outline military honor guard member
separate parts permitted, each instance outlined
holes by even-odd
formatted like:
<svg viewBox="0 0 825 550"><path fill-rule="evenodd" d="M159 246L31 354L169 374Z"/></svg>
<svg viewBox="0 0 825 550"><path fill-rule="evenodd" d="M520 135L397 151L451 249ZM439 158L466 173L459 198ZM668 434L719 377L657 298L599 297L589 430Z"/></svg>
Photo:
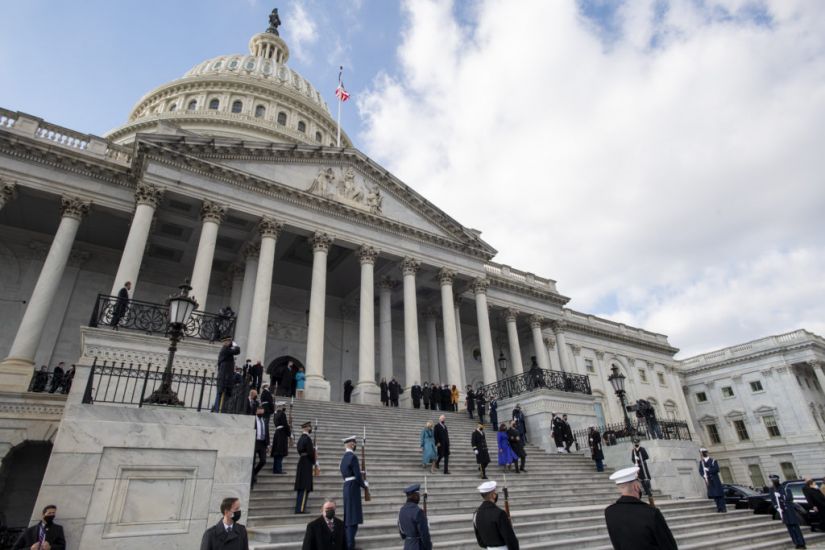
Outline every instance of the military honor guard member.
<svg viewBox="0 0 825 550"><path fill-rule="evenodd" d="M634 466L617 471L609 477L616 483L621 493L621 497L605 509L605 518L610 540L615 550L678 550L677 544L662 514L658 509L641 501L642 489L638 477L639 468Z"/></svg>
<svg viewBox="0 0 825 550"><path fill-rule="evenodd" d="M363 518L361 496L361 489L369 486L368 482L363 479L358 459L355 453L357 446L357 438L353 435L343 440L346 448L340 464L340 470L343 480L344 520L347 550L355 550L355 539L359 524L363 523Z"/></svg>
<svg viewBox="0 0 825 550"><path fill-rule="evenodd" d="M289 441L291 434L291 427L288 422L286 411L286 402L276 402L276 411L273 420L274 432L272 440L271 456L273 457L273 474L281 475L285 473L282 466L284 457L288 455L289 449Z"/></svg>
<svg viewBox="0 0 825 550"><path fill-rule="evenodd" d="M793 495L790 487L786 486L784 492L781 487L778 475L769 475L772 485L770 491L771 500L782 521L785 525L794 544L796 549L803 549L807 547L800 526L799 518L793 504Z"/></svg>
<svg viewBox="0 0 825 550"><path fill-rule="evenodd" d="M306 506L310 493L313 489L313 470L316 463L316 454L313 442L310 436L312 429L312 423L308 421L302 424L302 433L296 444L296 450L299 456L298 461L294 489L296 492L296 499L295 514L303 514L307 513Z"/></svg>
<svg viewBox="0 0 825 550"><path fill-rule="evenodd" d="M404 490L407 498L406 502L399 511L398 520L398 525L399 533L404 543L404 550L432 550L432 542L430 537L428 521L424 511L419 507L420 495L420 484L409 485Z"/></svg>
<svg viewBox="0 0 825 550"><path fill-rule="evenodd" d="M703 478L707 487L707 497L715 500L717 512L722 513L726 512L726 505L722 483L719 474L719 466L717 461L709 456L707 448L700 448L701 456L699 466L699 473Z"/></svg>
<svg viewBox="0 0 825 550"><path fill-rule="evenodd" d="M471 445L475 455L476 460L480 470L481 479L488 479L486 475L486 468L490 462L490 458L485 436L484 431L484 424L479 422L471 437Z"/></svg>
<svg viewBox="0 0 825 550"><path fill-rule="evenodd" d="M336 516L336 502L328 497L321 508L321 516L310 522L307 526L302 546L302 550L346 550L344 522Z"/></svg>
<svg viewBox="0 0 825 550"><path fill-rule="evenodd" d="M507 513L496 505L498 498L496 490L497 485L495 481L487 481L478 486L478 490L483 500L481 505L473 515L473 525L477 541L480 547L489 550L519 550L519 543Z"/></svg>
<svg viewBox="0 0 825 550"><path fill-rule="evenodd" d="M648 498L649 504L654 507L655 504L652 493L651 483L652 479L647 463L649 457L645 448L641 446L639 438L633 440L634 445L631 451L631 460L639 469L639 478L645 494Z"/></svg>

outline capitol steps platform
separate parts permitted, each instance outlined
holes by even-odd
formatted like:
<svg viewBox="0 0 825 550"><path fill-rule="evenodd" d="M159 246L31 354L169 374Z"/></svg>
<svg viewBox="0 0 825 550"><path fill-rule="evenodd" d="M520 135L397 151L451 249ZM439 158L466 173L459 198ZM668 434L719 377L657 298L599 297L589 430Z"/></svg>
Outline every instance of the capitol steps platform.
<svg viewBox="0 0 825 550"><path fill-rule="evenodd" d="M450 476L420 466L419 435L427 420L437 421L440 411L296 400L293 409L293 425L318 420L317 441L322 474L315 478L315 490L310 496L307 515L293 515L295 496L292 486L297 459L293 446L284 462L285 475L271 474L271 457L252 492L246 515L252 549L300 549L306 524L318 516L325 495L337 498L339 518L343 513L341 498L342 483L338 467L343 450L342 438L357 434L360 446L365 426L367 435L367 471L373 500L363 505L365 523L360 526L357 541L360 549L401 548L396 525L397 512L405 500L402 488L413 483L423 483L426 475L429 494L428 513L436 548L478 549L472 527L472 514L481 501L476 489L480 481L469 439L476 422L465 413L444 412L451 439ZM523 549L576 548L611 549L604 521L603 508L617 499L615 485L607 479L611 470L595 473L593 461L583 452L568 454L552 454L528 444L526 474L506 473L514 525ZM657 493L657 504L665 515L681 549L791 548L785 527L768 516L757 516L746 510L731 510L725 515L715 513L711 500L674 500ZM488 476L501 484L505 476L495 462L495 435L486 416L488 445L494 462L488 469ZM805 536L813 542L825 537L815 537L805 528Z"/></svg>

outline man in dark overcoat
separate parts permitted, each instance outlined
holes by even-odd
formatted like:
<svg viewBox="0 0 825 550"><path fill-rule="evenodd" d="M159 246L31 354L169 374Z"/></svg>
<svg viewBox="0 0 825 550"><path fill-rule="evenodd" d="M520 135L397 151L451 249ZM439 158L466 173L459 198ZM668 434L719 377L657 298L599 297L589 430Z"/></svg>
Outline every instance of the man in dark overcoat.
<svg viewBox="0 0 825 550"><path fill-rule="evenodd" d="M389 389L386 380L382 378L379 384L380 396L380 400L383 405L389 407Z"/></svg>
<svg viewBox="0 0 825 550"><path fill-rule="evenodd" d="M423 510L419 507L420 497L420 484L415 484L403 489L407 497L406 502L399 512L398 521L397 519L399 533L404 543L404 550L432 550L432 543L429 531L429 527L427 518Z"/></svg>
<svg viewBox="0 0 825 550"><path fill-rule="evenodd" d="M558 413L552 413L551 428L552 436L558 453L561 453L565 452L564 446L565 434L564 422Z"/></svg>
<svg viewBox="0 0 825 550"><path fill-rule="evenodd" d="M472 386L468 385L466 388L466 406L468 413L470 419L473 419L473 415L475 407L475 397L476 399L475 393L472 389Z"/></svg>
<svg viewBox="0 0 825 550"><path fill-rule="evenodd" d="M219 352L216 382L216 397L212 412L223 412L222 400L225 404L230 395L234 380L235 366L235 356L240 354L240 349L234 341L230 337L222 339L222 346Z"/></svg>
<svg viewBox="0 0 825 550"><path fill-rule="evenodd" d="M442 459L444 460L444 475L450 474L448 466L450 451L450 444L448 430L445 422L446 418L443 414L439 417L439 421L434 428L434 438L438 455L434 468L438 468Z"/></svg>
<svg viewBox="0 0 825 550"><path fill-rule="evenodd" d="M420 409L422 394L422 388L416 381L410 389L412 402L415 409Z"/></svg>
<svg viewBox="0 0 825 550"><path fill-rule="evenodd" d="M480 469L481 479L488 479L486 475L486 468L490 462L490 458L485 435L484 432L484 423L478 423L477 427L473 432L471 438L471 445L475 455L476 461Z"/></svg>
<svg viewBox="0 0 825 550"><path fill-rule="evenodd" d="M393 407L399 407L399 397L401 390L400 385L395 378L392 378L388 386L389 391L389 395L390 405Z"/></svg>
<svg viewBox="0 0 825 550"><path fill-rule="evenodd" d="M273 458L273 474L284 474L283 469L283 458L288 455L289 445L289 439L291 435L291 427L288 422L286 411L286 402L277 402L277 409L273 420L274 432L272 443L271 455Z"/></svg>
<svg viewBox="0 0 825 550"><path fill-rule="evenodd" d="M521 405L517 403L512 412L512 418L516 423L516 427L521 437L522 442L525 444L528 442L527 438L527 434L526 419L524 414L520 406Z"/></svg>
<svg viewBox="0 0 825 550"><path fill-rule="evenodd" d="M355 453L357 446L357 436L351 436L343 440L346 448L340 464L340 470L343 481L344 520L347 548L349 550L355 550L355 539L359 525L363 522L363 517L361 497L361 490L368 487L369 483L363 478L358 459Z"/></svg>
<svg viewBox="0 0 825 550"><path fill-rule="evenodd" d="M790 487L787 484L783 492L778 475L769 475L772 485L770 490L771 502L785 525L796 548L806 548L806 544L801 530L799 518L793 503L794 498Z"/></svg>
<svg viewBox="0 0 825 550"><path fill-rule="evenodd" d="M424 382L422 390L422 398L425 409L429 410L431 407L432 389L428 382ZM432 408L435 409L434 405Z"/></svg>
<svg viewBox="0 0 825 550"><path fill-rule="evenodd" d="M703 477L707 487L707 497L715 500L717 512L722 513L726 512L726 503L722 483L719 474L719 464L715 459L709 456L709 451L705 448L700 449L701 456L699 464L699 475Z"/></svg>
<svg viewBox="0 0 825 550"><path fill-rule="evenodd" d="M11 548L15 550L27 550L31 548L38 548L37 544L41 542L48 543L49 550L65 550L66 546L66 542L62 526L54 523L57 511L56 505L48 505L43 509L42 514L41 521L23 531L15 543Z"/></svg>
<svg viewBox="0 0 825 550"><path fill-rule="evenodd" d="M203 534L200 550L249 550L247 530L244 525L238 523L241 517L240 499L233 497L227 497L221 502L220 510L223 515L222 519L215 525L207 529Z"/></svg>
<svg viewBox="0 0 825 550"><path fill-rule="evenodd" d="M129 306L130 297L129 292L131 288L131 281L126 281L118 293L116 301L113 309L111 323L110 322L111 327L117 330L120 321L127 311Z"/></svg>
<svg viewBox="0 0 825 550"><path fill-rule="evenodd" d="M262 385L263 367L260 359L249 368L250 383L252 387L259 391Z"/></svg>
<svg viewBox="0 0 825 550"><path fill-rule="evenodd" d="M514 462L516 473L522 472L526 472L525 466L527 454L520 436L515 424L515 421L511 421L509 429L507 431L507 435L510 446L513 451L520 460L520 465Z"/></svg>
<svg viewBox="0 0 825 550"><path fill-rule="evenodd" d="M306 422L302 424L302 433L296 444L296 451L299 455L294 486L296 493L296 499L295 514L303 514L307 513L306 506L310 493L313 489L313 470L316 463L316 454L314 444L310 436L312 429L312 422Z"/></svg>
<svg viewBox="0 0 825 550"><path fill-rule="evenodd" d="M255 431L256 437L255 442L253 462L253 468L251 481L252 487L257 481L257 476L260 471L266 464L266 452L269 445L270 437L268 424L264 420L264 415L265 411L262 405L258 403L255 413Z"/></svg>
<svg viewBox="0 0 825 550"><path fill-rule="evenodd" d="M588 433L588 444L591 451L591 457L595 463L597 472L604 472L604 456L602 446L601 434L595 427L591 426Z"/></svg>
<svg viewBox="0 0 825 550"><path fill-rule="evenodd" d="M477 391L475 399L476 403L476 407L478 415L478 421L484 424L484 416L486 412L486 400L483 391Z"/></svg>
<svg viewBox="0 0 825 550"><path fill-rule="evenodd" d="M321 516L310 522L307 526L301 550L346 550L345 533L345 527L343 521L336 516L336 504L334 500L327 498L322 507L322 512Z"/></svg>
<svg viewBox="0 0 825 550"><path fill-rule="evenodd" d="M610 540L615 550L678 550L677 544L660 510L641 501L642 489L637 477L638 467L634 466L617 471L609 477L616 483L622 495L616 502L605 509L605 518Z"/></svg>

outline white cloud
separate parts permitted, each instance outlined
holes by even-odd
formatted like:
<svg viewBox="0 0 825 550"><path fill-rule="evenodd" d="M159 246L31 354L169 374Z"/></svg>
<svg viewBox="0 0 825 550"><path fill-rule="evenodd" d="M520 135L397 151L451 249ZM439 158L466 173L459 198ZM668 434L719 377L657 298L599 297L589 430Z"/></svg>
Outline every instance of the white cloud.
<svg viewBox="0 0 825 550"><path fill-rule="evenodd" d="M289 43L292 51L297 59L303 62L311 62L312 58L310 48L317 42L318 38L317 23L309 13L302 2L299 1L292 4L289 19L290 23L288 27L289 39Z"/></svg>
<svg viewBox="0 0 825 550"><path fill-rule="evenodd" d="M691 353L801 326L823 332L822 269L825 265L825 154L825 3L783 0L766 4L773 21L760 25L748 19L753 2L673 0L665 12L653 15L657 2L627 2L618 15L619 38L605 44L572 2L511 2L488 0L479 4L472 27L461 26L448 2L416 0L404 4L407 23L398 52L399 74L380 74L358 104L365 123L360 139L366 151L465 225L482 229L486 240L501 251L497 260L559 280L560 291L574 298L571 307L618 318L670 336L673 344ZM749 271L757 269L772 275L756 279Z"/></svg>

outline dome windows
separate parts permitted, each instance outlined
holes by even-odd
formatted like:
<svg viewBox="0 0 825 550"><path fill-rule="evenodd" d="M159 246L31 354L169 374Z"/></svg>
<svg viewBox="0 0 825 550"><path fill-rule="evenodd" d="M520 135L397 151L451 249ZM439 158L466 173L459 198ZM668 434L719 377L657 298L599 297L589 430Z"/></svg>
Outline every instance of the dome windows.
<svg viewBox="0 0 825 550"><path fill-rule="evenodd" d="M278 113L277 118L277 123L280 125L285 126L287 122L287 116L285 112L282 111Z"/></svg>
<svg viewBox="0 0 825 550"><path fill-rule="evenodd" d="M307 132L306 131L306 125L304 121L299 121L297 127L298 132L303 133Z"/></svg>
<svg viewBox="0 0 825 550"><path fill-rule="evenodd" d="M243 109L243 103L239 100L237 100L232 103L231 112L234 113L241 113Z"/></svg>
<svg viewBox="0 0 825 550"><path fill-rule="evenodd" d="M322 141L322 136L321 132L316 132L315 135L315 141L319 143L323 142Z"/></svg>
<svg viewBox="0 0 825 550"><path fill-rule="evenodd" d="M257 105L255 109L255 113L254 114L255 118L262 118L266 115L266 110L265 106L261 105Z"/></svg>
<svg viewBox="0 0 825 550"><path fill-rule="evenodd" d="M219 99L215 98L209 101L209 109L212 110L218 110L220 106L220 104Z"/></svg>
<svg viewBox="0 0 825 550"><path fill-rule="evenodd" d="M197 105L197 101L193 99L188 103L187 110L192 111L193 111L196 109Z"/></svg>

